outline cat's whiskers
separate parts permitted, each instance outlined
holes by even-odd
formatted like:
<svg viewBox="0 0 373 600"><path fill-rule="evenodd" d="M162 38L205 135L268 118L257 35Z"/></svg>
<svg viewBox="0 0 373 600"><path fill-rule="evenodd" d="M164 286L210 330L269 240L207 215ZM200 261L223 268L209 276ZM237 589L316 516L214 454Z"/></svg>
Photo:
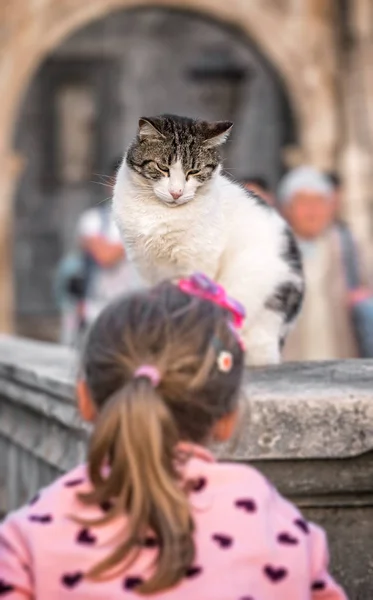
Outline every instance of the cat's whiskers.
<svg viewBox="0 0 373 600"><path fill-rule="evenodd" d="M99 185L103 187L111 188L114 187L110 184L96 181L92 180L89 182L92 183L96 185Z"/></svg>
<svg viewBox="0 0 373 600"><path fill-rule="evenodd" d="M94 205L99 206L107 202L110 202L112 199L112 197L110 196L106 198L99 201Z"/></svg>

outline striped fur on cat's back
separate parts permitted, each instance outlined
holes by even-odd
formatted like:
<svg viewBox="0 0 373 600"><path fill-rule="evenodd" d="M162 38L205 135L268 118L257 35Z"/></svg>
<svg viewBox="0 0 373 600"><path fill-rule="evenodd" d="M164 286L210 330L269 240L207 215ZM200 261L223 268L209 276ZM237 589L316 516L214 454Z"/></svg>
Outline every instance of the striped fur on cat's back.
<svg viewBox="0 0 373 600"><path fill-rule="evenodd" d="M301 307L304 286L300 253L291 230L276 210L264 203L261 199L221 174L219 147L227 138L232 124L228 122L209 123L175 116L140 119L138 136L129 149L118 172L113 201L114 215L122 233L126 250L146 282L152 284L167 277L184 276L200 270L223 285L229 294L244 304L247 314L243 334L247 349L247 360L249 364L279 363L281 349L287 334Z"/></svg>

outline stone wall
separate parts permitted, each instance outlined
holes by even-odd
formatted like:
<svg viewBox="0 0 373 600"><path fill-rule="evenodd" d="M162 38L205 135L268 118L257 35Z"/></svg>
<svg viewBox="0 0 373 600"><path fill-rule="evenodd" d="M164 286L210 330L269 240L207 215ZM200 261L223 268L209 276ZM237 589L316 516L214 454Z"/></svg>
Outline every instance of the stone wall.
<svg viewBox="0 0 373 600"><path fill-rule="evenodd" d="M78 416L74 401L75 358L68 349L46 344L2 338L0 344L0 513L4 513L24 503L40 486L44 486L52 479L84 459L86 440L86 429L82 424Z"/></svg>
<svg viewBox="0 0 373 600"><path fill-rule="evenodd" d="M333 572L349 593L350 600L370 600L373 583L372 543L373 535L373 363L366 361L347 361L342 363L284 365L247 374L243 394L241 427L235 442L219 451L220 458L248 462L256 466L274 482L281 492L298 504L306 516L325 527L330 539ZM74 402L74 380L77 367L75 354L61 347L6 337L0 337L0 512L4 513L27 501L39 488L84 459L88 429L79 419Z"/></svg>

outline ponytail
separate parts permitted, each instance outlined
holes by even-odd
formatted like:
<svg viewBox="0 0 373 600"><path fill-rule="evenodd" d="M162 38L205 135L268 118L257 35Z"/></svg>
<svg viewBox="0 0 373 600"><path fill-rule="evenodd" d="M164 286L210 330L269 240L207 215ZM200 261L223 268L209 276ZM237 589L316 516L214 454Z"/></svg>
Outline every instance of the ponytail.
<svg viewBox="0 0 373 600"><path fill-rule="evenodd" d="M158 554L152 576L135 589L139 594L151 594L172 587L184 577L195 556L193 536L193 524L188 499L175 463L175 447L179 439L177 427L168 407L149 379L141 377L132 379L106 402L101 411L91 440L88 457L88 470L94 491L79 495L80 500L89 505L113 502L113 507L96 525L105 524L117 515L125 513L128 517L123 541L103 560L97 564L88 572L87 577L97 580L104 579L115 571L127 569L137 558L149 533L156 538Z"/></svg>

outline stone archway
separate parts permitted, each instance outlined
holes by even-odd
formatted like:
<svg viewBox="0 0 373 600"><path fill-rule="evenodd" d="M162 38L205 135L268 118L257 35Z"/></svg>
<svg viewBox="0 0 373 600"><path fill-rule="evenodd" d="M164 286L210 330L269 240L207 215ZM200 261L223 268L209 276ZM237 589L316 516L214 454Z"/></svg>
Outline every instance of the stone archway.
<svg viewBox="0 0 373 600"><path fill-rule="evenodd" d="M89 3L77 3L72 0L45 0L41 2L15 0L0 11L0 19L7 24L1 47L0 70L0 90L1 94L0 119L0 331L12 331L12 282L10 248L9 242L12 230L12 203L14 191L22 165L22 158L15 155L13 149L13 134L20 104L27 86L33 74L45 56L67 36L91 21L98 19L119 8L145 6L156 6L180 8L206 14L224 23L236 26L244 33L248 34L279 72L283 79L294 108L299 132L302 157L309 162L324 168L331 168L335 159L336 133L334 87L333 82L335 70L330 8L326 7L327 3L307 1L295 11L292 0L283 0L280 4L272 0L252 0L249 4L238 0L173 0L93 0ZM316 113L318 118L316 124L314 118Z"/></svg>

